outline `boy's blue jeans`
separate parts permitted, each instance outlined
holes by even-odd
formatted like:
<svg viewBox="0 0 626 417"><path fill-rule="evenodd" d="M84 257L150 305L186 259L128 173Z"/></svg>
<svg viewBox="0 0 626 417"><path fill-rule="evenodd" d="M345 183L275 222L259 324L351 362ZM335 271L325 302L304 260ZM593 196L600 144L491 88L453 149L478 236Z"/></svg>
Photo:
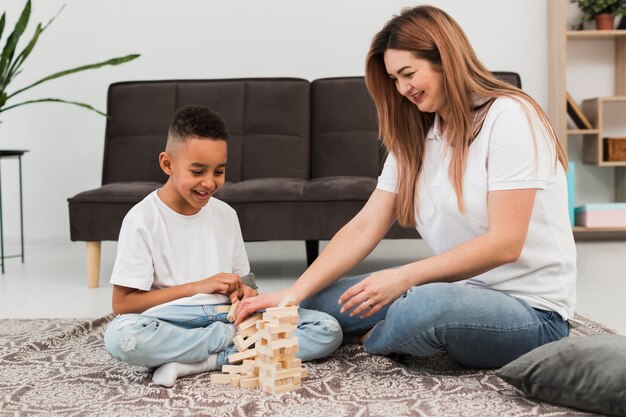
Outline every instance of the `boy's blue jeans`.
<svg viewBox="0 0 626 417"><path fill-rule="evenodd" d="M198 305L196 306L166 306L150 315L134 314L124 314L115 318L108 326L104 338L106 349L113 357L132 365L154 367L170 362L197 362L207 359L210 354L218 353L217 365L219 369L228 362L228 356L237 352L232 342L236 327L227 321L227 313L215 313L215 305ZM295 355L304 361L325 357L334 352L341 344L343 338L341 328L335 319L323 312L299 309L299 322L295 334L299 342L299 350Z"/></svg>
<svg viewBox="0 0 626 417"><path fill-rule="evenodd" d="M366 352L377 354L404 353L426 358L444 350L455 360L469 367L490 368L499 367L539 346L569 335L569 324L556 313L532 308L525 302L498 291L450 283L435 283L414 287L394 302L369 318L350 317L348 313L339 313L341 306L337 303L341 294L368 275L342 279L301 303L302 308L314 309L327 312L338 320L347 339L373 329L365 343Z"/></svg>

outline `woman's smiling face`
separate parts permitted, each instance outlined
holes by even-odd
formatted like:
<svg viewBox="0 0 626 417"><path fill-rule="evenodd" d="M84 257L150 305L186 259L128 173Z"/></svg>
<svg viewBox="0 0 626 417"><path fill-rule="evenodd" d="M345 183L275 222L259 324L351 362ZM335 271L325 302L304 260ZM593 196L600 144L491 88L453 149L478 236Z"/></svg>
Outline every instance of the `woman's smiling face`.
<svg viewBox="0 0 626 417"><path fill-rule="evenodd" d="M445 108L445 98L443 94L443 85L441 73L435 70L430 62L424 59L417 58L412 52L406 50L392 49L387 49L384 54L384 61L387 72L389 76L394 82L399 93L417 106L420 111L430 113L441 113Z"/></svg>

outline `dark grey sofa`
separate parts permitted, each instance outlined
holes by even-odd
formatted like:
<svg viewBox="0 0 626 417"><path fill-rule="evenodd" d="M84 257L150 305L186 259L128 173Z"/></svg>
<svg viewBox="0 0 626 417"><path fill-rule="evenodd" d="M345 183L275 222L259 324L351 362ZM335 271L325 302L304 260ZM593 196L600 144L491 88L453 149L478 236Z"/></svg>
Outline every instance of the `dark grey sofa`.
<svg viewBox="0 0 626 417"><path fill-rule="evenodd" d="M100 241L117 240L122 221L128 210L167 179L158 166L158 154L164 149L168 124L178 108L191 104L208 106L224 118L230 134L226 183L216 196L230 204L238 213L244 241L305 240L309 264L317 257L319 240L328 240L360 210L373 190L386 154L377 137L376 112L361 77L323 78L311 82L302 79L286 78L122 82L110 85L106 110L110 116L106 124L102 185L98 188L80 193L68 199L71 241L87 241L88 286L98 286ZM394 225L385 238L419 238L417 232ZM513 73L495 73L502 78L519 86L519 77Z"/></svg>

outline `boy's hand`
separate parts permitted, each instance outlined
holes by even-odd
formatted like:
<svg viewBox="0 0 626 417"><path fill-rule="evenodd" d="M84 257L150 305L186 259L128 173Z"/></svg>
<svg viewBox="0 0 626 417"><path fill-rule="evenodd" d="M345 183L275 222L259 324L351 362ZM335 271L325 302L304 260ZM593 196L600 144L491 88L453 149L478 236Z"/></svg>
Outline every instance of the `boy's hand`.
<svg viewBox="0 0 626 417"><path fill-rule="evenodd" d="M258 293L256 290L245 284L242 284L241 288L240 288L232 293L230 295L231 302L234 304L237 300L241 300L258 295Z"/></svg>
<svg viewBox="0 0 626 417"><path fill-rule="evenodd" d="M234 292L238 291L242 284L239 274L227 273L219 273L215 275L205 279L197 281L193 283L193 290L195 294L200 293L210 294L213 293L220 293L229 296Z"/></svg>

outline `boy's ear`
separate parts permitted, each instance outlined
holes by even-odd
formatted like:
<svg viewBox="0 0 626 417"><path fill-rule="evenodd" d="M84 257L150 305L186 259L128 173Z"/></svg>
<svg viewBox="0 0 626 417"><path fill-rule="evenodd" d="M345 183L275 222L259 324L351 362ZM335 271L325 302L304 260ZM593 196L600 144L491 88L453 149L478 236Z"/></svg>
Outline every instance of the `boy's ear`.
<svg viewBox="0 0 626 417"><path fill-rule="evenodd" d="M172 158L170 154L166 152L161 152L159 155L159 163L161 168L164 172L166 175L171 176L172 174Z"/></svg>

